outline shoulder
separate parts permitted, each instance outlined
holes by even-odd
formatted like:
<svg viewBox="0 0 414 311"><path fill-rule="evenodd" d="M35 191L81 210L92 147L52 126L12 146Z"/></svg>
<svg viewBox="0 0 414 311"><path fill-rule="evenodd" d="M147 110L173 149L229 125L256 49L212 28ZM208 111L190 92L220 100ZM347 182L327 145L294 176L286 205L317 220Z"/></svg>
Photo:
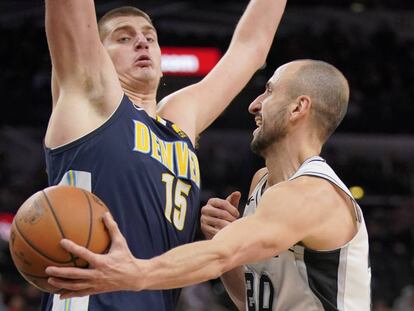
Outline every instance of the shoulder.
<svg viewBox="0 0 414 311"><path fill-rule="evenodd" d="M315 215L327 212L334 205L338 203L339 196L335 186L329 182L321 178L309 176L302 176L295 179L281 182L270 187L265 191L260 201L270 206L269 212L281 212L284 210L292 214L299 215Z"/></svg>
<svg viewBox="0 0 414 311"><path fill-rule="evenodd" d="M300 192L307 200L316 200L319 202L323 201L328 203L338 198L338 193L345 194L340 188L328 180L317 176L305 175L307 176L301 176L295 179L289 181L285 183L281 184L281 186L288 190L296 192Z"/></svg>
<svg viewBox="0 0 414 311"><path fill-rule="evenodd" d="M256 214L263 220L276 222L288 230L290 235L294 231L299 241L307 237L314 229L323 224L330 219L333 214L331 209L339 202L335 197L336 190L325 180L307 176L303 176L293 180L281 182L268 188L262 195Z"/></svg>
<svg viewBox="0 0 414 311"><path fill-rule="evenodd" d="M273 185L273 186L268 189L269 194L273 196L285 196L289 197L291 201L295 201L301 203L306 203L306 206L320 205L320 203L324 202L328 203L337 197L337 187L326 179L314 176L300 176L300 177Z"/></svg>
<svg viewBox="0 0 414 311"><path fill-rule="evenodd" d="M157 106L157 114L162 117L170 121L178 126L189 138L194 146L196 145L196 137L195 116L192 110L192 106L190 103L191 97L187 96L186 90L191 87L188 87L177 91L167 96L160 101Z"/></svg>

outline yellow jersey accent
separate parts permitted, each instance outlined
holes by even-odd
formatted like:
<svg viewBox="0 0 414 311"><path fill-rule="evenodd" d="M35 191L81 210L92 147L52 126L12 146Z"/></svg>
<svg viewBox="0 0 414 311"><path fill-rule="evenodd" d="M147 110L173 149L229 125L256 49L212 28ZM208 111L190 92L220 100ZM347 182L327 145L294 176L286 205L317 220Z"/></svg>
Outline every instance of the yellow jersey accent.
<svg viewBox="0 0 414 311"><path fill-rule="evenodd" d="M190 150L189 164L190 166L190 179L194 181L197 185L199 188L200 186L200 172L198 159L196 155L193 151Z"/></svg>
<svg viewBox="0 0 414 311"><path fill-rule="evenodd" d="M172 124L172 127L177 134L182 138L188 137L187 136L184 131L181 130L176 124Z"/></svg>
<svg viewBox="0 0 414 311"><path fill-rule="evenodd" d="M150 152L150 139L149 130L147 126L144 123L137 121L134 120L135 128L135 142L134 151L138 151L146 154Z"/></svg>
<svg viewBox="0 0 414 311"><path fill-rule="evenodd" d="M161 141L151 130L151 135L152 151L151 156L158 161L162 163L161 158L161 156L160 151L161 153L160 142Z"/></svg>
<svg viewBox="0 0 414 311"><path fill-rule="evenodd" d="M174 144L170 142L165 142L161 140L157 141L159 142L161 153L161 159L163 164L166 165L169 170L173 172L174 170L174 155L173 150Z"/></svg>
<svg viewBox="0 0 414 311"><path fill-rule="evenodd" d="M183 141L165 141L159 137L145 124L139 121L134 120L134 137L135 137L133 150L145 154L150 154L152 158L159 162L177 177L180 178L185 178L193 181L200 188L200 174L199 163L196 155L189 147L188 143Z"/></svg>
<svg viewBox="0 0 414 311"><path fill-rule="evenodd" d="M187 177L188 173L189 150L187 143L178 142L175 146L175 153L177 161L178 167L178 177Z"/></svg>
<svg viewBox="0 0 414 311"><path fill-rule="evenodd" d="M157 114L156 119L157 121L165 126L167 125L167 122L159 116Z"/></svg>

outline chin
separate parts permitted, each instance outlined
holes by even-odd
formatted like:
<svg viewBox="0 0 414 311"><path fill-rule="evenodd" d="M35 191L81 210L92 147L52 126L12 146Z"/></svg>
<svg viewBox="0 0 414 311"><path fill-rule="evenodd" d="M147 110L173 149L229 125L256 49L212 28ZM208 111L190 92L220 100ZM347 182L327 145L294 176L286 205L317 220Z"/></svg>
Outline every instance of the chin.
<svg viewBox="0 0 414 311"><path fill-rule="evenodd" d="M145 68L140 68L135 74L135 75L137 79L146 80L159 80L160 78L160 73L153 69L148 67L143 67Z"/></svg>
<svg viewBox="0 0 414 311"><path fill-rule="evenodd" d="M262 156L263 150L264 149L264 145L262 141L255 135L252 140L250 144L250 147L253 152L254 153L260 156Z"/></svg>

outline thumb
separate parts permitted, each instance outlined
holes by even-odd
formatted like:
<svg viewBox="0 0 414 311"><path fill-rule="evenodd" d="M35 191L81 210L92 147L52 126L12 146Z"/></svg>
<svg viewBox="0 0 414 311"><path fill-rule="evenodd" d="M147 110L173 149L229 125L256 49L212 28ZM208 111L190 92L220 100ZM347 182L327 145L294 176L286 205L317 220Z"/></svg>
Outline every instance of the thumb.
<svg viewBox="0 0 414 311"><path fill-rule="evenodd" d="M241 197L241 193L239 191L235 191L229 195L226 199L227 201L235 207L238 208L239 202Z"/></svg>

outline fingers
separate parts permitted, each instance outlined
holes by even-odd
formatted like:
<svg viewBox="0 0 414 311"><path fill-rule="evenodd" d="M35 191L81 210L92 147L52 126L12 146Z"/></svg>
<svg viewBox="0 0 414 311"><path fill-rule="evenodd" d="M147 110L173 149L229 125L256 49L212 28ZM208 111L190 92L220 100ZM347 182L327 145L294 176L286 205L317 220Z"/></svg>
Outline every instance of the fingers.
<svg viewBox="0 0 414 311"><path fill-rule="evenodd" d="M220 217L224 217L224 219L231 221L231 219L239 217L239 213L238 209L229 202L229 201L217 198L210 198L207 203L202 209L202 213L205 212L209 215L212 216ZM227 212L230 216L230 220L226 215Z"/></svg>
<svg viewBox="0 0 414 311"><path fill-rule="evenodd" d="M118 225L117 224L110 213L108 212L104 215L103 219L106 227L107 228L111 238L112 244L126 243L125 242L125 240L122 234L119 229Z"/></svg>
<svg viewBox="0 0 414 311"><path fill-rule="evenodd" d="M220 209L210 205L207 205L202 208L201 213L201 217L208 217L221 219L226 221L231 222L237 219L237 218L226 210Z"/></svg>
<svg viewBox="0 0 414 311"><path fill-rule="evenodd" d="M229 195L226 199L226 201L230 202L230 204L234 206L237 209L239 205L239 202L241 197L241 193L239 191L235 191Z"/></svg>
<svg viewBox="0 0 414 311"><path fill-rule="evenodd" d="M84 289L86 290L74 291L63 291L60 295L60 299L67 299L77 297L82 297L94 294L96 294L96 291L94 291L91 289Z"/></svg>
<svg viewBox="0 0 414 311"><path fill-rule="evenodd" d="M235 220L235 219L228 221L220 218L203 215L201 217L201 224L213 227L219 230L223 228Z"/></svg>
<svg viewBox="0 0 414 311"><path fill-rule="evenodd" d="M201 223L201 229L203 233L207 240L208 239L212 239L218 232L220 230L209 225Z"/></svg>
<svg viewBox="0 0 414 311"><path fill-rule="evenodd" d="M88 269L84 269L72 267L57 267L51 266L46 268L45 272L52 277L70 279L87 279L91 278L93 274L92 270ZM64 287L59 287L62 288Z"/></svg>
<svg viewBox="0 0 414 311"><path fill-rule="evenodd" d="M92 252L86 248L66 239L62 239L60 242L61 246L70 253L71 253L85 260L90 264L92 265L96 265L96 263L98 255Z"/></svg>
<svg viewBox="0 0 414 311"><path fill-rule="evenodd" d="M201 212L201 229L203 233L207 239L211 239L217 232L229 224L237 219L240 215L237 207L241 196L241 192L235 191L228 196L225 200L217 198L212 198L208 201L206 205L202 207Z"/></svg>
<svg viewBox="0 0 414 311"><path fill-rule="evenodd" d="M87 281L83 280L72 280L59 278L53 277L48 278L48 283L58 288L64 288L65 290L74 291L79 291L91 288Z"/></svg>

